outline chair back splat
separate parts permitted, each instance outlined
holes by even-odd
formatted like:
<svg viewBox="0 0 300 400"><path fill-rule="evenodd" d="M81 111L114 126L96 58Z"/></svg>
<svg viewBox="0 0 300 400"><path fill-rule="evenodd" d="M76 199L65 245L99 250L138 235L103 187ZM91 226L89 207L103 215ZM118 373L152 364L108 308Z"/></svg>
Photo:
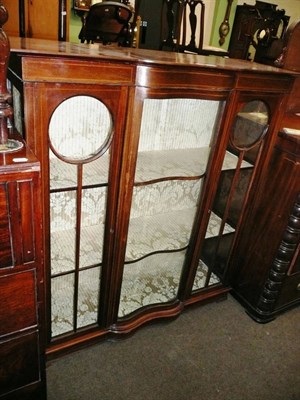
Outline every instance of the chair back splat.
<svg viewBox="0 0 300 400"><path fill-rule="evenodd" d="M162 39L160 49L181 52L186 52L204 55L209 55L228 56L228 52L222 49L204 45L205 4L205 0L163 0L162 14L161 19L162 30L162 35L166 35L166 39Z"/></svg>

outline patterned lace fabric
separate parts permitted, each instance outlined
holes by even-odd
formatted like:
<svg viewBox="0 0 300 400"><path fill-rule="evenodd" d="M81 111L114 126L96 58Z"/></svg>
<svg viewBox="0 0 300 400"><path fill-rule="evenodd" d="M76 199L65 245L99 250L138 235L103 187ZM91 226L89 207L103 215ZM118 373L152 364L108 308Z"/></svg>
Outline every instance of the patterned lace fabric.
<svg viewBox="0 0 300 400"><path fill-rule="evenodd" d="M154 254L137 262L126 264L124 270L119 311L119 317L123 317L143 306L152 304L163 303L173 300L176 296L185 254L185 250L168 253ZM74 284L74 272L52 279L52 332L54 336L73 330L73 306ZM79 327L96 323L97 319L101 267L97 267L79 272L79 294L77 318ZM74 250L72 246L75 233L73 229L73 236L64 236L66 232L54 233L52 240L52 273L58 273L63 269L71 272L74 267ZM165 238L165 231L156 231L157 239L156 243L159 247L150 249L148 241L138 234L130 252L131 256L140 256L154 250L165 248L164 240L173 246L178 243L178 232L174 231L171 237L172 228ZM101 259L101 248L96 227L93 234L83 235L87 244L82 245L81 255L82 263L89 264ZM204 287L208 270L207 266L200 260L194 284L193 290L200 289ZM207 233L207 237L211 237L217 234L220 221L216 215L212 214ZM218 278L212 273L209 284L214 284L219 282ZM145 249L143 254L133 254L135 249ZM226 224L226 234L234 230Z"/></svg>

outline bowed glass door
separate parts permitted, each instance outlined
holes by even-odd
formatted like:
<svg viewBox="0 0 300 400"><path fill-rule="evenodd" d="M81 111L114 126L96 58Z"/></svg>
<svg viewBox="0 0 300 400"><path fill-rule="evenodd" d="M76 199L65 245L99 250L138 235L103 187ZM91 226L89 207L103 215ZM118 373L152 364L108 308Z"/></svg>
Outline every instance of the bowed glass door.
<svg viewBox="0 0 300 400"><path fill-rule="evenodd" d="M206 176L211 150L223 109L224 101L189 98L147 99L143 101L142 121L140 131L129 226L118 316L122 318L143 307L172 302L176 299L186 253L189 243L196 211L202 194L203 183ZM205 279L201 272L201 279L199 276L199 287L204 285ZM204 275L208 273L203 265Z"/></svg>

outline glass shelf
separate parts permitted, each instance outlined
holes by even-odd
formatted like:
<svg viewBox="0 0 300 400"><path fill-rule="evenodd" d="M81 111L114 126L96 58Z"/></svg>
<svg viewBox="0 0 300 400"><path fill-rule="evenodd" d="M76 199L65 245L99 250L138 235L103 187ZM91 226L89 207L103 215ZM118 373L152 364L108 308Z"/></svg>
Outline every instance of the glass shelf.
<svg viewBox="0 0 300 400"><path fill-rule="evenodd" d="M155 254L134 264L129 264L125 265L125 271L122 283L122 288L118 316L120 318L127 316L131 313L144 306L169 302L176 298L183 262L184 264L185 251L180 252ZM193 290L202 289L205 287L209 268L200 260L195 279ZM220 282L216 275L211 274L209 285L217 284Z"/></svg>
<svg viewBox="0 0 300 400"><path fill-rule="evenodd" d="M132 221L127 245L126 262L132 262L148 255L154 252L175 251L182 249L188 245L190 231L194 216L195 209L192 209L179 212L172 212L151 217L137 218ZM59 231L55 231L51 233L51 252L52 266L51 271L52 275L69 272L74 270L75 255L75 229L66 229ZM82 238L80 254L80 268L87 267L102 262L102 248L101 244L103 240L104 224L82 227ZM209 222L206 238L217 236L221 221L219 217L212 213ZM226 223L224 233L229 233L234 232L234 229ZM161 230L157 229L161 225Z"/></svg>
<svg viewBox="0 0 300 400"><path fill-rule="evenodd" d="M148 217L143 217L132 219L130 223L129 234L127 243L126 262L137 260L154 252L173 251L185 248L189 242L191 230L194 219L196 208L195 208L155 215ZM218 235L221 223L221 219L213 213L211 213L207 231L206 238L210 238ZM224 233L234 232L234 228L225 223Z"/></svg>
<svg viewBox="0 0 300 400"><path fill-rule="evenodd" d="M135 181L136 183L149 181L157 179L167 178L171 179L175 177L185 177L185 178L202 176L205 172L210 149L207 147L202 147L204 148L190 149L161 150L159 151L148 151L140 152L138 158L136 170Z"/></svg>
<svg viewBox="0 0 300 400"><path fill-rule="evenodd" d="M203 176L205 172L210 150L209 146L195 149L184 149L153 151L146 151L139 153L137 164L135 179L135 183L146 183L154 180L182 178L195 178ZM77 166L73 164L67 163L53 156L50 160L50 190L53 191L64 189L69 190L77 186ZM106 154L90 163L84 164L83 169L83 186L87 187L90 186L103 185L107 184L108 179L109 161L109 155ZM227 150L222 170L235 168L238 158ZM252 165L244 161L242 165L243 168L251 167Z"/></svg>
<svg viewBox="0 0 300 400"><path fill-rule="evenodd" d="M145 182L165 178L173 179L177 177L187 178L200 177L205 174L208 159L210 152L210 147L205 147L201 148L167 150L155 151L148 151L140 152L138 158L135 179L135 183ZM237 162L237 157L233 154L227 151L224 159L223 169L235 169ZM244 168L252 166L244 160L243 166Z"/></svg>

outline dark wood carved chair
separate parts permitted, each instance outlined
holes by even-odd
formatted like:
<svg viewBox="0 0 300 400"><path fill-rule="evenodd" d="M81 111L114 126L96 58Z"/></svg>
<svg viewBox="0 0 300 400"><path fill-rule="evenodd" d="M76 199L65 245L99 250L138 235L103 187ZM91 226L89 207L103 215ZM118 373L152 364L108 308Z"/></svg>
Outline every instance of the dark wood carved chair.
<svg viewBox="0 0 300 400"><path fill-rule="evenodd" d="M166 39L162 40L161 45L161 49L166 49L181 52L187 52L205 55L217 55L224 56L228 55L228 52L220 48L210 47L204 47L204 40L205 2L202 0L163 0L162 17L162 34L164 34L164 21L167 21L167 30Z"/></svg>
<svg viewBox="0 0 300 400"><path fill-rule="evenodd" d="M180 25L182 19L183 1L179 0L163 0L161 12L161 39L160 50L178 51L178 39L179 35Z"/></svg>
<svg viewBox="0 0 300 400"><path fill-rule="evenodd" d="M86 17L82 28L79 34L79 38L83 44L84 42L91 43L103 43L104 45L112 43L117 43L121 46L130 46L131 42L130 21L133 15L133 11L132 8L122 3L115 1L105 1L105 2L93 4L90 9Z"/></svg>

